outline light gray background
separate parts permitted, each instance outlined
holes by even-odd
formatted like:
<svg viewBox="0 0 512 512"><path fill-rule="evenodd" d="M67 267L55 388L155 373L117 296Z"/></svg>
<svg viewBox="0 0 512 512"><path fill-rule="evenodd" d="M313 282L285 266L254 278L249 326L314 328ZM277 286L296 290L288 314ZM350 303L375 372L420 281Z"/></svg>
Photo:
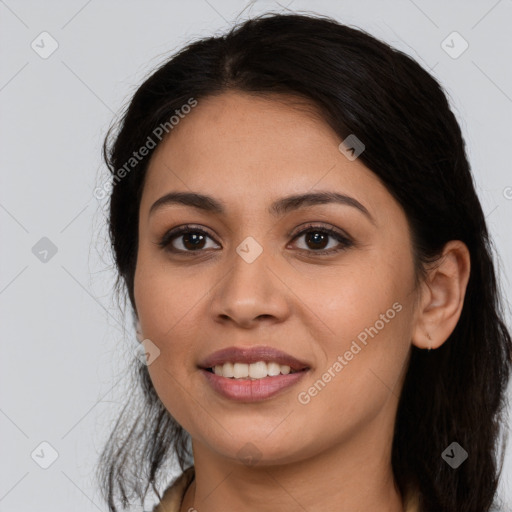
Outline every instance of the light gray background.
<svg viewBox="0 0 512 512"><path fill-rule="evenodd" d="M287 1L281 5L271 1L198 0L186 1L44 1L0 0L0 106L1 167L0 208L2 243L0 278L0 306L2 310L2 336L0 426L2 441L0 511L107 511L94 486L93 473L97 456L126 397L128 367L136 343L129 314L125 319L117 308L111 291L114 277L105 228L105 201L94 198L93 191L107 176L100 157L100 145L110 123L146 75L168 55L192 39L224 31L233 21L270 10L299 10L324 14L364 29L416 58L443 83L462 128L479 193L499 257L498 264L502 286L510 298L511 255L512 179L510 163L512 100L511 35L512 0L448 1L405 0L389 1ZM512 450L509 446L499 494L512 505ZM441 43L456 30L470 46L456 59L444 50ZM43 262L31 250L45 236L57 247L57 253ZM38 36L46 30L59 46L46 60L32 49L31 43L50 49L48 36ZM50 462L50 449L38 446L45 441L59 453L49 469L42 469L33 459ZM452 54L463 48L461 39L448 38Z"/></svg>

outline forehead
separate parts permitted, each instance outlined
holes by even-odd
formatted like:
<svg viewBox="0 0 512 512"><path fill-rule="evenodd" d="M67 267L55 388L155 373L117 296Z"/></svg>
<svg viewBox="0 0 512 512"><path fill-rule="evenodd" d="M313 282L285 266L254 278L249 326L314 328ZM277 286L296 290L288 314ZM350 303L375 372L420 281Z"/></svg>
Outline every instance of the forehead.
<svg viewBox="0 0 512 512"><path fill-rule="evenodd" d="M207 97L198 101L198 105L173 129L169 136L157 149L155 156L162 153L167 157L172 156L175 162L193 167L194 163L209 160L213 163L219 163L229 172L239 162L244 169L250 166L263 173L266 168L272 170L284 162L297 163L307 158L306 163L316 162L324 156L317 151L321 147L325 148L326 144L337 146L337 135L327 126L314 106L296 98L280 95L265 97L230 91L220 95Z"/></svg>
<svg viewBox="0 0 512 512"><path fill-rule="evenodd" d="M229 92L197 101L198 105L184 117L155 151L148 167L141 209L149 209L151 203L169 190L196 191L225 199L226 203L234 202L269 203L273 197L327 188L342 193L349 193L367 204L384 199L388 193L376 176L358 160L350 161L339 150L340 138L324 120L314 106L294 98L281 95L264 97L235 92Z"/></svg>

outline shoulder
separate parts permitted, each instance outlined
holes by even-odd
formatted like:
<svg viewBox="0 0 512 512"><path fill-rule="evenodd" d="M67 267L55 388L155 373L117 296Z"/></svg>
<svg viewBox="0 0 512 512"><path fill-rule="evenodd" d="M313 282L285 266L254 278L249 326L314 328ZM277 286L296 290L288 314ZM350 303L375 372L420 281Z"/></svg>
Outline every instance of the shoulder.
<svg viewBox="0 0 512 512"><path fill-rule="evenodd" d="M194 465L187 469L173 481L165 491L159 504L156 505L151 512L179 512L179 511L183 498L188 487L193 480L195 475Z"/></svg>

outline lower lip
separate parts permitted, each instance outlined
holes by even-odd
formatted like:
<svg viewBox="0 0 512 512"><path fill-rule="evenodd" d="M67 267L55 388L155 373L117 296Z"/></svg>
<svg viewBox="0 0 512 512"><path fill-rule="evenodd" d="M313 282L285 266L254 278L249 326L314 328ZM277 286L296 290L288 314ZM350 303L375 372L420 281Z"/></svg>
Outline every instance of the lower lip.
<svg viewBox="0 0 512 512"><path fill-rule="evenodd" d="M285 375L281 375L252 380L248 379L236 379L219 376L207 370L201 369L208 382L216 392L229 399L244 402L253 402L271 398L283 390L295 385L309 370L305 370Z"/></svg>

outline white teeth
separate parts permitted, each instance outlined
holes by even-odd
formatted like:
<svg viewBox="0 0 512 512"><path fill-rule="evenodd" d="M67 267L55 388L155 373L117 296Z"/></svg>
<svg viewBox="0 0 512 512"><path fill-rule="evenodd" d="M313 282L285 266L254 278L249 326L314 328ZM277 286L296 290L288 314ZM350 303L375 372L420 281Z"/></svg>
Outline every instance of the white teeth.
<svg viewBox="0 0 512 512"><path fill-rule="evenodd" d="M228 362L221 365L217 365L212 369L216 375L228 378L245 379L250 378L251 380L264 378L268 376L276 376L281 374L285 375L291 372L290 366L286 365L281 365L275 362L271 362L267 363L263 361L249 364L243 363L234 363Z"/></svg>
<svg viewBox="0 0 512 512"><path fill-rule="evenodd" d="M269 376L275 376L280 374L281 370L281 368L279 364L274 362L271 362L267 363L267 372Z"/></svg>
<svg viewBox="0 0 512 512"><path fill-rule="evenodd" d="M267 365L265 362L261 361L249 365L248 370L249 377L256 379L258 379L263 378L267 376Z"/></svg>
<svg viewBox="0 0 512 512"><path fill-rule="evenodd" d="M282 374L289 374L291 370L290 366L286 365L281 365L280 368Z"/></svg>
<svg viewBox="0 0 512 512"><path fill-rule="evenodd" d="M244 363L234 363L234 378L247 378L249 375L249 365Z"/></svg>
<svg viewBox="0 0 512 512"><path fill-rule="evenodd" d="M221 375L225 377L232 378L234 377L234 366L233 364L228 362L223 365L218 366L221 370Z"/></svg>

